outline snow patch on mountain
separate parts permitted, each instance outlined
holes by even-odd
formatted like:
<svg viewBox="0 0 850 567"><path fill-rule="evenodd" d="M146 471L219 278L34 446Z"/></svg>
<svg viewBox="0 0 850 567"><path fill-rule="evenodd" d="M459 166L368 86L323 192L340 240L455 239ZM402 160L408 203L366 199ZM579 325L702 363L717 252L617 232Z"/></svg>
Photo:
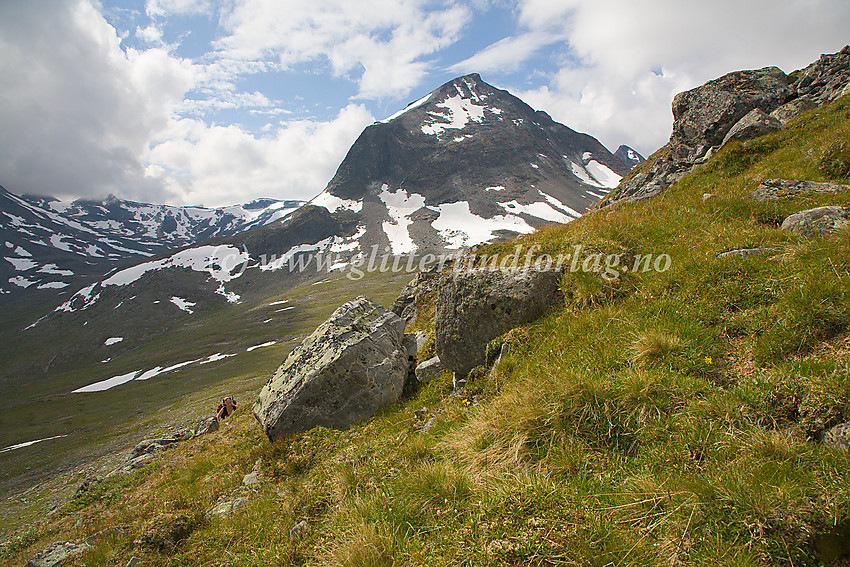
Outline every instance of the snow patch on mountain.
<svg viewBox="0 0 850 567"><path fill-rule="evenodd" d="M622 177L603 164L595 160L590 160L585 167L588 172L592 175L594 179L598 181L601 186L609 189L617 187Z"/></svg>
<svg viewBox="0 0 850 567"><path fill-rule="evenodd" d="M523 213L543 220L565 224L575 219L566 214L555 209L547 203L539 202L523 205L515 200L507 203L499 203L500 206L510 213L517 214Z"/></svg>
<svg viewBox="0 0 850 567"><path fill-rule="evenodd" d="M18 258L4 257L5 260L12 264L17 271L26 271L38 266L38 263L28 258Z"/></svg>
<svg viewBox="0 0 850 567"><path fill-rule="evenodd" d="M535 230L521 218L513 215L498 215L488 219L479 216L472 213L468 202L463 201L427 207L430 209L439 212L440 216L431 224L448 244L447 248L454 249L480 244L493 239L495 231L506 230L524 234L530 233Z"/></svg>
<svg viewBox="0 0 850 567"><path fill-rule="evenodd" d="M414 252L417 248L409 233L409 226L413 222L408 216L425 206L425 198L417 194L409 194L403 190L399 189L394 192L390 192L388 187L385 183L379 196L385 205L392 220L388 222L383 222L382 227L389 239L393 254L399 255Z"/></svg>
<svg viewBox="0 0 850 567"><path fill-rule="evenodd" d="M207 272L214 279L220 282L227 282L241 275L238 269L242 267L250 258L249 254L234 247L226 245L218 246L205 245L198 247L186 249L164 259L147 262L119 271L102 282L102 285L127 285L136 281L149 271L158 270L171 267L188 268L197 272Z"/></svg>
<svg viewBox="0 0 850 567"><path fill-rule="evenodd" d="M342 199L326 191L324 191L310 201L310 204L323 207L332 213L340 209L346 209L355 212L361 212L363 201Z"/></svg>
<svg viewBox="0 0 850 567"><path fill-rule="evenodd" d="M422 125L421 131L428 135L438 135L448 129L463 129L470 121L481 122L484 118L484 113L487 107L474 104L473 100L466 98L459 94L451 97L435 106L446 109L444 113L430 111L428 123Z"/></svg>
<svg viewBox="0 0 850 567"><path fill-rule="evenodd" d="M387 118L379 122L387 123L401 116L407 112L424 104L430 99L433 93L429 93L429 94L414 102L410 104L406 107Z"/></svg>
<svg viewBox="0 0 850 567"><path fill-rule="evenodd" d="M176 296L172 296L169 301L180 309L187 312L190 314L194 313L191 307L196 306L196 302L192 302L182 298Z"/></svg>

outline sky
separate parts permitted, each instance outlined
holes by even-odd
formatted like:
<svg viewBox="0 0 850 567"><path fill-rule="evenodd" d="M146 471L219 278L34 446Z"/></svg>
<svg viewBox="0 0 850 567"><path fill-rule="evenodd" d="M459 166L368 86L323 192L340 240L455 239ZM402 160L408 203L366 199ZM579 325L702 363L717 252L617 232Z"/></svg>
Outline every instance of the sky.
<svg viewBox="0 0 850 567"><path fill-rule="evenodd" d="M612 151L625 143L647 156L668 141L672 123L670 104L675 94L734 70L777 66L788 72L804 67L824 53L838 52L848 41L849 0L251 0L13 0L0 0L0 185L17 194L55 195L63 200L117 196L142 202L214 206L244 203L257 198L310 199L324 188L361 131L457 76L477 71L490 84L507 90L571 128L595 136Z"/></svg>

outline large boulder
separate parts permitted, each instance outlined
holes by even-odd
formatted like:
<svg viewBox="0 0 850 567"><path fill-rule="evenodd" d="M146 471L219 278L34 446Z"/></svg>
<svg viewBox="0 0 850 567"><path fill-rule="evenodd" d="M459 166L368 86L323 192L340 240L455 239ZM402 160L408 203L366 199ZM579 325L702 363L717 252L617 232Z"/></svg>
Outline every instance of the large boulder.
<svg viewBox="0 0 850 567"><path fill-rule="evenodd" d="M675 96L672 107L674 118L673 132L671 138L673 161L693 163L711 148L721 145L729 130L742 118L756 108L768 114L794 96L794 90L789 86L792 80L777 67L733 72Z"/></svg>
<svg viewBox="0 0 850 567"><path fill-rule="evenodd" d="M826 206L813 209L805 210L791 215L782 222L781 229L795 234L806 236L827 236L843 229L850 227L850 207Z"/></svg>
<svg viewBox="0 0 850 567"><path fill-rule="evenodd" d="M345 430L353 421L371 416L381 407L398 400L403 390L410 367L404 341L404 320L362 296L343 305L290 354L262 390L253 408L254 415L271 441L284 435L310 429L318 426Z"/></svg>
<svg viewBox="0 0 850 567"><path fill-rule="evenodd" d="M435 344L437 355L444 366L460 376L464 376L474 367L485 363L486 345L493 339L517 326L536 320L550 307L557 304L559 272L529 270L505 271L480 269L458 271L444 277L439 288L435 324Z"/></svg>
<svg viewBox="0 0 850 567"><path fill-rule="evenodd" d="M766 113L760 109L756 108L749 112L730 129L721 143L722 147L731 142L738 141L744 141L774 132L781 130L783 127L781 122L776 118Z"/></svg>

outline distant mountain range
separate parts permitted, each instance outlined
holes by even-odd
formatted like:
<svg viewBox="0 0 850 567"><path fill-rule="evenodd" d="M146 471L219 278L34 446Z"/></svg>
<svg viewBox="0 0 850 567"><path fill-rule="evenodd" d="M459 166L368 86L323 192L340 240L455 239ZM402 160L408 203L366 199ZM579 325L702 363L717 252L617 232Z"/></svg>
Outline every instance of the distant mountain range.
<svg viewBox="0 0 850 567"><path fill-rule="evenodd" d="M281 219L302 204L298 201L258 200L247 204L221 208L183 207L137 203L110 196L104 200L79 200L66 204L51 197L17 196L0 187L0 294L0 302L18 299L22 294L43 296L75 290L86 279L107 274L111 270L175 248L198 243L212 238L232 236L253 228Z"/></svg>

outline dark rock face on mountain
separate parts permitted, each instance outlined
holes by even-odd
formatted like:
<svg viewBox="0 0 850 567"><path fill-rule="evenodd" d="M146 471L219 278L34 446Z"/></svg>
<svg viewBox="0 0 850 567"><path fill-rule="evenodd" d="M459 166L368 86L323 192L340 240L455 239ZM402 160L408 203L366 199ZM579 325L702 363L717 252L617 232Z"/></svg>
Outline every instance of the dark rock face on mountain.
<svg viewBox="0 0 850 567"><path fill-rule="evenodd" d="M635 150L625 145L620 145L618 149L615 151L614 155L619 159L630 169L644 162L645 158Z"/></svg>
<svg viewBox="0 0 850 567"><path fill-rule="evenodd" d="M670 142L653 156L652 163L619 185L604 204L645 199L657 195L709 158L726 143L748 139L776 130L807 109L832 101L849 92L850 74L850 46L846 46L838 54L826 55L804 69L788 75L775 67L730 73L694 89L681 93L673 99L674 124Z"/></svg>
<svg viewBox="0 0 850 567"><path fill-rule="evenodd" d="M322 426L339 429L347 428L354 421L373 415L380 407L399 399L409 372L409 363L404 341L404 321L394 314L362 297L342 306L309 337L290 354L261 392L252 411L271 441L283 435Z"/></svg>

